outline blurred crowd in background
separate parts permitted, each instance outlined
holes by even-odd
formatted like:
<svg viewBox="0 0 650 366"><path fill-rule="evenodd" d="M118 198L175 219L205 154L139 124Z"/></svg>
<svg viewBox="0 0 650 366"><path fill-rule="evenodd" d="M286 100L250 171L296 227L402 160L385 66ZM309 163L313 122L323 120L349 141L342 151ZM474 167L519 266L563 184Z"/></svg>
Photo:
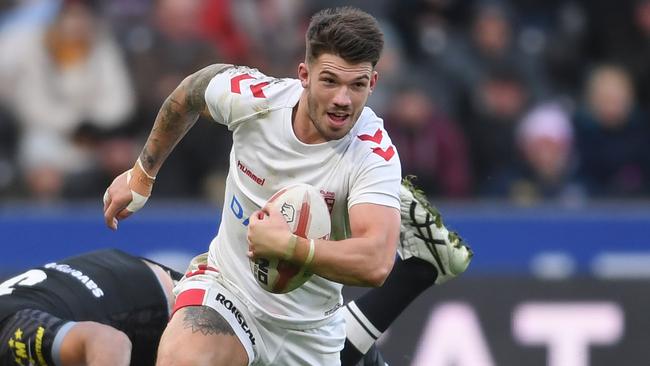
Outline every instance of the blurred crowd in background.
<svg viewBox="0 0 650 366"><path fill-rule="evenodd" d="M598 199L649 199L650 193L650 0L375 0L369 1L277 0L0 0L0 198L49 202L79 199L98 199L114 176L131 167L163 101L185 76L211 63L232 63L253 66L269 75L294 78L304 55L304 32L312 13L326 6L355 5L378 17L385 33L386 47L378 68L380 84L368 103L383 119L401 157L403 173L418 175L417 183L434 198L454 200L497 198L524 205L552 202L571 206ZM176 149L159 174L154 193L157 197L201 199L219 203L228 163L231 136L224 127L200 120Z"/></svg>

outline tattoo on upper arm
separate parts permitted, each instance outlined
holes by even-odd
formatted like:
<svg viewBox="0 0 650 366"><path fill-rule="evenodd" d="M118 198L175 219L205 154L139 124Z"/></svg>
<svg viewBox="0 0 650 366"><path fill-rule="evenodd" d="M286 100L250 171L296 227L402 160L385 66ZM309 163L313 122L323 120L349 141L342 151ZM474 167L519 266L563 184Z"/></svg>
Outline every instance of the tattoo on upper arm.
<svg viewBox="0 0 650 366"><path fill-rule="evenodd" d="M197 306L193 307L186 307L185 316L183 320L184 328L187 329L191 329L192 333L200 332L204 335L208 335L221 334L234 336L235 334L231 327L223 317L214 309L204 306Z"/></svg>
<svg viewBox="0 0 650 366"><path fill-rule="evenodd" d="M233 67L232 65L222 64L214 64L204 68L201 70L193 74L189 83L186 97L187 99L187 103L190 109L196 112L202 112L205 108L205 92L211 80L217 75Z"/></svg>
<svg viewBox="0 0 650 366"><path fill-rule="evenodd" d="M206 67L196 72L184 80L170 95L163 104L158 114L148 141L139 157L146 171L150 171L160 164L161 162L185 133L189 130L201 114L206 112L205 91L210 81L217 75L233 67L232 65L222 64L215 64Z"/></svg>

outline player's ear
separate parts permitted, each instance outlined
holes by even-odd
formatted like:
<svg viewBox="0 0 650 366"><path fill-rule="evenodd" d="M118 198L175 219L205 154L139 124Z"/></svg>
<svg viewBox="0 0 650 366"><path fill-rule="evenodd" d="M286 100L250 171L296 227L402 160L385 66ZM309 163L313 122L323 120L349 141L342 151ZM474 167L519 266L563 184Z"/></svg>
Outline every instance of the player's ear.
<svg viewBox="0 0 650 366"><path fill-rule="evenodd" d="M370 92L371 94L372 92L376 86L378 79L378 72L373 70L372 73L369 84Z"/></svg>
<svg viewBox="0 0 650 366"><path fill-rule="evenodd" d="M300 80L303 87L303 88L307 88L308 87L309 69L307 64L303 62L299 64L298 69L298 76Z"/></svg>

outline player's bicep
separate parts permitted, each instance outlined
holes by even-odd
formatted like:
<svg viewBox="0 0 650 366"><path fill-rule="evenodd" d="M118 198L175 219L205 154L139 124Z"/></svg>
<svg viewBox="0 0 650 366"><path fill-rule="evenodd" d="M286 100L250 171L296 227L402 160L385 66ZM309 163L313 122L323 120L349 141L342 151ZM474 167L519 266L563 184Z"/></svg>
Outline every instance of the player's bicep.
<svg viewBox="0 0 650 366"><path fill-rule="evenodd" d="M384 254L386 258L392 260L396 250L397 240L399 239L400 217L399 210L393 207L378 204L368 203L359 203L351 207L349 211L349 216L352 238L366 238L371 239L377 250Z"/></svg>

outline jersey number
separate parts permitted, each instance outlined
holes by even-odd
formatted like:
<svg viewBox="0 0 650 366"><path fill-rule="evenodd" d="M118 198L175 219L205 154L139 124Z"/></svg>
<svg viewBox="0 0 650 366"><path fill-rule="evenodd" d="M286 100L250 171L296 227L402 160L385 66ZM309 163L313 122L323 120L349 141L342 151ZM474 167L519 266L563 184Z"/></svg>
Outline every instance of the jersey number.
<svg viewBox="0 0 650 366"><path fill-rule="evenodd" d="M41 270L33 269L28 271L9 279L4 282L0 284L0 296L5 295L10 295L14 290L14 286L32 286L42 282L47 279L46 273Z"/></svg>
<svg viewBox="0 0 650 366"><path fill-rule="evenodd" d="M254 77L248 74L243 74L236 76L231 79L231 92L239 94L242 94L241 89L241 81L249 79L254 79ZM254 97L259 98L267 98L263 92L262 88L268 85L270 82L261 82L254 84L250 85L250 89Z"/></svg>

